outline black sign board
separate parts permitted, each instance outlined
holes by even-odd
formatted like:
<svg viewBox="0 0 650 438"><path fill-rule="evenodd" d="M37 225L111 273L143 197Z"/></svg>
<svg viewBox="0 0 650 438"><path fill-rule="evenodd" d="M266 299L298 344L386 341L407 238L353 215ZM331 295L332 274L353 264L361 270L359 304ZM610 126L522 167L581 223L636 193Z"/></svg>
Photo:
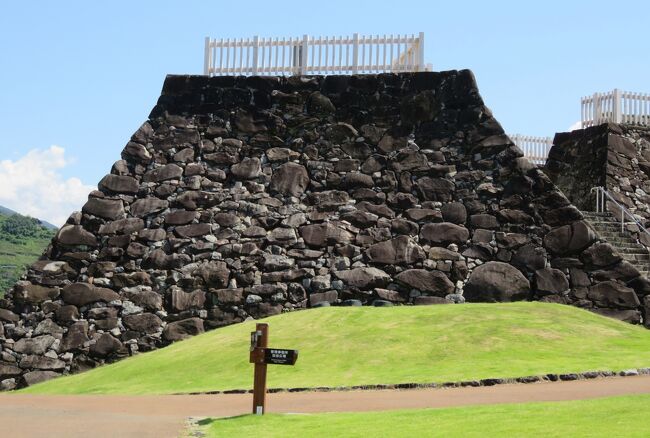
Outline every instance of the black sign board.
<svg viewBox="0 0 650 438"><path fill-rule="evenodd" d="M279 349L273 348L264 348L264 364L287 365L293 365L296 363L298 356L298 350Z"/></svg>

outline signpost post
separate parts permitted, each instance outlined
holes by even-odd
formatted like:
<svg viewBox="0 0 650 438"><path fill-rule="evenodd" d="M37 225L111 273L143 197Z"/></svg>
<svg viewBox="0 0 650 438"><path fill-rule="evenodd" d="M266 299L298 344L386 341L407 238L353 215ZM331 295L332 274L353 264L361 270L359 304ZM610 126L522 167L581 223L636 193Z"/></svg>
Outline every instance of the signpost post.
<svg viewBox="0 0 650 438"><path fill-rule="evenodd" d="M251 332L250 362L254 364L253 412L253 414L264 415L265 409L267 384L266 380L267 372L267 364L286 365L294 365L297 360L298 354L298 350L292 350L272 348L268 348L268 324L264 323L257 323L255 332Z"/></svg>

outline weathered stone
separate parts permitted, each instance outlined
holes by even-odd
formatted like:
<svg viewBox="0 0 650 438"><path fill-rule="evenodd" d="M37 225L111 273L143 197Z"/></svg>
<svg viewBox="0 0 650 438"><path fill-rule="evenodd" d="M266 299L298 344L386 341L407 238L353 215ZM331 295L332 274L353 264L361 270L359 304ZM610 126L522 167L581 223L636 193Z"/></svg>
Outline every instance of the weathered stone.
<svg viewBox="0 0 650 438"><path fill-rule="evenodd" d="M325 292L319 293L314 293L310 294L309 300L311 307L319 303L325 302L330 303L334 303L338 300L338 295L336 291L329 291Z"/></svg>
<svg viewBox="0 0 650 438"><path fill-rule="evenodd" d="M605 308L593 308L595 309L589 309L598 314L612 318L618 319L625 322L633 324L640 324L641 320L641 312L637 310L620 310Z"/></svg>
<svg viewBox="0 0 650 438"><path fill-rule="evenodd" d="M326 96L317 91L311 93L307 101L307 109L308 113L313 114L324 114L331 113L335 112L335 107L332 103L330 99Z"/></svg>
<svg viewBox="0 0 650 438"><path fill-rule="evenodd" d="M489 229L495 229L499 227L499 224L497 220L494 216L487 214L475 214L470 217L470 224L472 228Z"/></svg>
<svg viewBox="0 0 650 438"><path fill-rule="evenodd" d="M65 225L57 232L56 241L64 245L76 245L97 246L98 244L97 238L90 232L86 230L80 225Z"/></svg>
<svg viewBox="0 0 650 438"><path fill-rule="evenodd" d="M65 305L57 309L55 315L57 321L64 324L76 321L79 317L79 312L76 306L70 305Z"/></svg>
<svg viewBox="0 0 650 438"><path fill-rule="evenodd" d="M300 227L299 231L301 236L308 245L316 247L321 247L327 244L343 244L351 242L355 237L349 232L330 223L325 224L317 224Z"/></svg>
<svg viewBox="0 0 650 438"><path fill-rule="evenodd" d="M20 367L26 369L51 370L63 370L66 366L65 362L59 359L49 357L45 356L35 355L26 355L21 358L20 363Z"/></svg>
<svg viewBox="0 0 650 438"><path fill-rule="evenodd" d="M38 336L46 334L52 335L59 340L63 334L63 328L62 328L50 319L45 319L38 324L33 333L33 336Z"/></svg>
<svg viewBox="0 0 650 438"><path fill-rule="evenodd" d="M182 207L189 210L195 210L199 208L210 208L216 205L223 200L222 194L199 191L185 191L178 195L175 202Z"/></svg>
<svg viewBox="0 0 650 438"><path fill-rule="evenodd" d="M531 244L527 244L517 249L512 258L511 263L515 266L526 269L530 271L535 271L544 268L546 264L546 254L543 248Z"/></svg>
<svg viewBox="0 0 650 438"><path fill-rule="evenodd" d="M639 300L634 290L615 281L604 281L590 287L588 293L588 298L592 300L598 307L609 308L632 309L636 309L640 304Z"/></svg>
<svg viewBox="0 0 650 438"><path fill-rule="evenodd" d="M24 374L23 376L26 386L31 386L51 379L60 376L57 372L51 371L32 371Z"/></svg>
<svg viewBox="0 0 650 438"><path fill-rule="evenodd" d="M383 271L372 267L367 267L365 268L358 268L342 271L335 271L334 275L341 280L350 286L365 289L385 286L390 282L391 277Z"/></svg>
<svg viewBox="0 0 650 438"><path fill-rule="evenodd" d="M87 214L110 220L115 220L124 217L124 208L121 200L115 200L95 198L90 198L83 207L82 211Z"/></svg>
<svg viewBox="0 0 650 438"><path fill-rule="evenodd" d="M569 288L569 282L564 274L561 270L546 267L535 271L535 278L534 282L535 288L535 292L539 294L558 294L567 291Z"/></svg>
<svg viewBox="0 0 650 438"><path fill-rule="evenodd" d="M298 197L302 195L308 186L309 182L309 176L306 169L301 165L293 163L285 163L274 170L273 175L271 179L270 186L271 191L285 195Z"/></svg>
<svg viewBox="0 0 650 438"><path fill-rule="evenodd" d="M99 229L98 234L123 234L127 235L140 230L144 229L145 225L143 220L139 218L126 218L111 222L101 225Z"/></svg>
<svg viewBox="0 0 650 438"><path fill-rule="evenodd" d="M230 213L215 213L213 220L217 223L222 227L232 227L237 225L241 222L239 217L237 215Z"/></svg>
<svg viewBox="0 0 650 438"><path fill-rule="evenodd" d="M174 311L179 312L191 309L198 309L203 308L206 298L205 292L201 290L196 290L192 292L185 292L184 290L177 288L173 288L171 295L171 306Z"/></svg>
<svg viewBox="0 0 650 438"><path fill-rule="evenodd" d="M265 152L267 157L269 161L274 162L283 162L299 158L300 154L299 153L288 148L275 147L269 149Z"/></svg>
<svg viewBox="0 0 650 438"><path fill-rule="evenodd" d="M109 174L104 177L98 184L99 188L112 192L120 193L133 194L137 193L139 188L138 182L135 178L128 176Z"/></svg>
<svg viewBox="0 0 650 438"><path fill-rule="evenodd" d="M61 350L64 352L73 350L81 348L89 339L87 335L88 331L88 321L78 321L73 324L68 328L68 332L65 334L61 344Z"/></svg>
<svg viewBox="0 0 650 438"><path fill-rule="evenodd" d="M63 302L77 306L82 306L99 301L108 302L121 299L118 294L110 289L99 287L86 283L73 283L63 288L62 293Z"/></svg>
<svg viewBox="0 0 650 438"><path fill-rule="evenodd" d="M340 122L328 126L325 131L325 136L331 141L339 144L347 140L355 138L358 134L357 130L349 124Z"/></svg>
<svg viewBox="0 0 650 438"><path fill-rule="evenodd" d="M362 187L369 188L373 188L374 184L373 178L369 175L357 172L349 172L342 178L341 185L347 189L352 189Z"/></svg>
<svg viewBox="0 0 650 438"><path fill-rule="evenodd" d="M141 218L145 217L154 213L160 212L168 207L168 202L154 197L145 198L139 199L132 204L130 212L134 216Z"/></svg>
<svg viewBox="0 0 650 438"><path fill-rule="evenodd" d="M367 256L370 261L374 263L387 264L411 264L419 262L425 258L425 254L421 247L414 242L407 236L400 236L393 239L372 245L367 251Z"/></svg>
<svg viewBox="0 0 650 438"><path fill-rule="evenodd" d="M197 223L199 224L194 224L179 226L174 229L177 236L184 238L200 237L211 233L211 225L208 223Z"/></svg>
<svg viewBox="0 0 650 438"><path fill-rule="evenodd" d="M340 206L347 204L349 200L349 196L347 192L335 190L329 190L329 191L313 193L310 196L310 200L312 204L323 210L336 210Z"/></svg>
<svg viewBox="0 0 650 438"><path fill-rule="evenodd" d="M491 261L477 267L472 272L467 283L464 288L463 296L470 302L503 302L524 300L528 297L530 290L530 284L520 271L508 264L501 262L497 262Z"/></svg>
<svg viewBox="0 0 650 438"><path fill-rule="evenodd" d="M28 282L20 282L16 285L14 298L18 300L33 304L41 304L43 301L56 299L59 295L60 291L58 287L52 288L35 285Z"/></svg>
<svg viewBox="0 0 650 438"><path fill-rule="evenodd" d="M544 246L552 252L560 255L573 254L581 251L590 245L596 238L595 234L591 228L583 221L579 221L570 225L566 225L555 228L548 232L544 238Z"/></svg>
<svg viewBox="0 0 650 438"><path fill-rule="evenodd" d="M149 171L143 175L143 182L160 182L173 179L179 179L183 173L183 169L179 166L175 164L169 164L153 169Z"/></svg>
<svg viewBox="0 0 650 438"><path fill-rule="evenodd" d="M190 318L170 323L163 329L163 336L165 340L172 342L188 338L204 332L203 321L199 318Z"/></svg>
<svg viewBox="0 0 650 438"><path fill-rule="evenodd" d="M456 224L465 224L467 217L467 211L465 207L462 203L458 202L450 202L444 204L441 209L442 216L444 221Z"/></svg>
<svg viewBox="0 0 650 438"><path fill-rule="evenodd" d="M469 237L469 232L465 227L447 222L443 222L441 223L428 223L422 226L420 232L420 239L426 242L436 245L442 245L455 244L460 245L465 244Z"/></svg>
<svg viewBox="0 0 650 438"><path fill-rule="evenodd" d="M53 336L47 335L43 335L33 338L22 338L17 341L14 345L14 351L24 354L31 355L43 355L50 347L54 343L55 339Z"/></svg>
<svg viewBox="0 0 650 438"><path fill-rule="evenodd" d="M99 336L95 343L91 345L89 350L90 354L95 356L104 357L109 356L113 354L118 353L124 348L121 342L108 333L104 333Z"/></svg>
<svg viewBox="0 0 650 438"><path fill-rule="evenodd" d="M582 254L582 259L586 265L599 268L610 266L620 262L622 259L621 255L616 254L614 248L608 243L596 243L585 250Z"/></svg>
<svg viewBox="0 0 650 438"><path fill-rule="evenodd" d="M422 177L417 182L417 189L422 199L429 201L434 201L447 202L452 200L453 193L455 189L455 184L451 181L441 178Z"/></svg>
<svg viewBox="0 0 650 438"><path fill-rule="evenodd" d="M154 250L143 258L141 266L145 269L172 269L179 268L191 261L191 257L186 254L180 254L176 253L168 255L163 250Z"/></svg>
<svg viewBox="0 0 650 438"><path fill-rule="evenodd" d="M248 179L257 178L261 173L261 163L258 157L252 158L245 158L239 163L235 164L231 166L231 172L235 178Z"/></svg>
<svg viewBox="0 0 650 438"><path fill-rule="evenodd" d="M148 290L144 290L136 287L129 289L124 289L121 294L128 300L139 306L151 311L161 310L163 307L163 298L159 293Z"/></svg>
<svg viewBox="0 0 650 438"><path fill-rule="evenodd" d="M13 312L7 309L1 308L0 309L0 321L11 323L14 323L19 321L19 316Z"/></svg>
<svg viewBox="0 0 650 438"><path fill-rule="evenodd" d="M24 371L16 366L3 363L0 362L0 379L6 379L18 376L20 376L22 373Z"/></svg>
<svg viewBox="0 0 650 438"><path fill-rule="evenodd" d="M165 223L171 225L184 225L192 222L198 216L197 212L193 211L181 210L177 210L166 214L165 217Z"/></svg>
<svg viewBox="0 0 650 438"><path fill-rule="evenodd" d="M439 296L445 296L455 290L454 285L445 274L439 271L430 271L423 269L408 269L395 276L395 279L401 283L411 288L420 290L421 292L430 293Z"/></svg>
<svg viewBox="0 0 650 438"><path fill-rule="evenodd" d="M240 288L235 289L210 289L209 294L214 296L219 304L241 304L243 301L243 295L244 289Z"/></svg>
<svg viewBox="0 0 650 438"><path fill-rule="evenodd" d="M131 330L144 333L151 334L156 333L159 329L162 323L159 317L154 314L150 313L144 313L142 314L132 315L128 315L123 318L123 322L125 326Z"/></svg>

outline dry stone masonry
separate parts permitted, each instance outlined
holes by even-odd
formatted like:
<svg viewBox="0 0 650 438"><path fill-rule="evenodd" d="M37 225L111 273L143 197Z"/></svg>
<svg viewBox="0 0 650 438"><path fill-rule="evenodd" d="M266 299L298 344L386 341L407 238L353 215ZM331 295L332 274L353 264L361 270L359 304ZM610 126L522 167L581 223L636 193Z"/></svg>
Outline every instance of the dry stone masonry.
<svg viewBox="0 0 650 438"><path fill-rule="evenodd" d="M73 373L158 347L217 327L289 311L330 304L424 304L537 300L575 305L634 322L641 322L639 298L627 280L638 275L611 251L603 259L602 244L582 216L544 174L524 158L483 103L471 71L460 71L324 77L234 77L168 76L157 105L79 213L72 214L42 258L0 303L1 338L0 377L4 389L28 385L65 373Z"/></svg>
<svg viewBox="0 0 650 438"><path fill-rule="evenodd" d="M576 131L556 134L553 147L550 152L545 171L574 204L585 211L593 211L595 207L595 193L590 192L592 187L602 186L612 195L617 202L636 215L645 226L650 224L650 128L609 123ZM629 225L628 230L636 235L645 246L650 246L650 236L644 233L640 233L636 225ZM612 203L612 213L620 215Z"/></svg>
<svg viewBox="0 0 650 438"><path fill-rule="evenodd" d="M573 203L588 212L595 210L596 200L591 188L598 186L604 187L617 202L631 212L644 227L650 227L650 130L646 127L608 123L576 131L556 134L553 147L544 170ZM604 237L620 252L620 256L629 263L624 263L628 272L620 272L616 277L635 289L643 304L643 313L650 316L650 283L648 276L650 269L650 237L626 216L625 233L620 232L620 210L613 202L607 202L608 215L584 213L600 235ZM609 244L593 245L592 260L603 265L610 265L620 259L619 255L613 255ZM635 271L628 268L630 263L641 271L643 276L635 277ZM650 318L644 318L644 324L650 328Z"/></svg>

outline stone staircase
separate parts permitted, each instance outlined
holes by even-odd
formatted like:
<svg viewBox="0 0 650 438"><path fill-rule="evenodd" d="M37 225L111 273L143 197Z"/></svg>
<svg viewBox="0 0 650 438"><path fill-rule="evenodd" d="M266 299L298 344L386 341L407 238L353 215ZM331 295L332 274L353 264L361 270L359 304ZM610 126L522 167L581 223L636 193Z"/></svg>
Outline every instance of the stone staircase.
<svg viewBox="0 0 650 438"><path fill-rule="evenodd" d="M643 276L650 277L650 253L646 247L636 241L636 240L630 233L626 231L622 233L620 222L613 218L610 213L583 212L584 217L592 226L598 234L615 248L622 256L627 261L637 268Z"/></svg>

